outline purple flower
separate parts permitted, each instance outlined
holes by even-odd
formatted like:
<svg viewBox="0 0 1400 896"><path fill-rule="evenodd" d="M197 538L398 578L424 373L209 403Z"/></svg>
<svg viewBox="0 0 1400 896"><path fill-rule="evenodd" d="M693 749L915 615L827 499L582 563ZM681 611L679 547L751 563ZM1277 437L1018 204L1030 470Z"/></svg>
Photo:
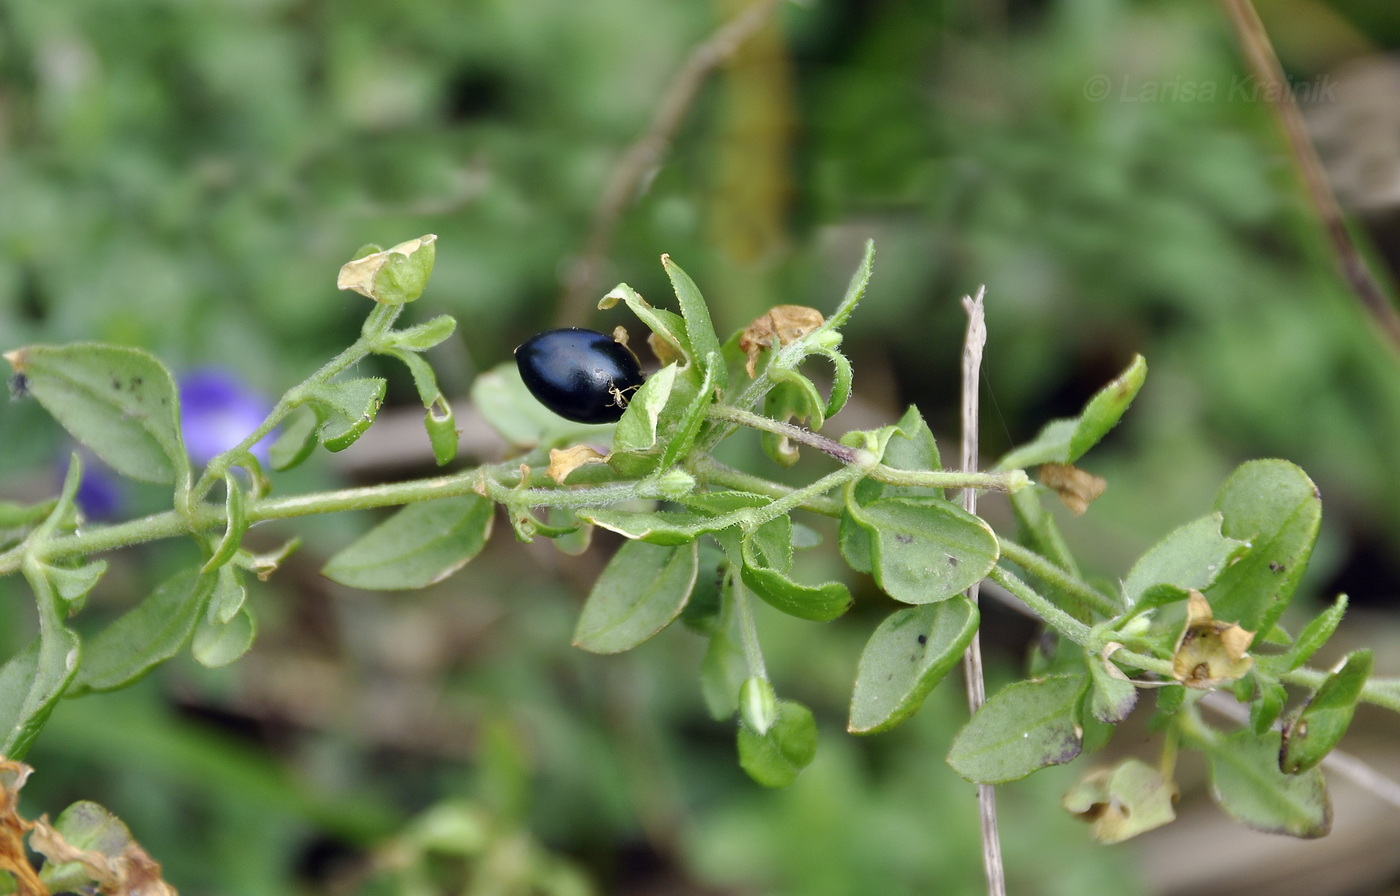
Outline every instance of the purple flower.
<svg viewBox="0 0 1400 896"><path fill-rule="evenodd" d="M238 444L264 420L273 406L265 397L244 385L236 376L224 369L210 367L191 370L178 379L183 438L190 458L197 465L206 464L215 456ZM250 450L260 462L267 463L268 439L264 438Z"/></svg>
<svg viewBox="0 0 1400 896"><path fill-rule="evenodd" d="M86 519L98 521L112 521L121 517L128 501L125 483L108 468L87 451L83 450L83 473L73 500ZM60 478L65 470L59 470Z"/></svg>

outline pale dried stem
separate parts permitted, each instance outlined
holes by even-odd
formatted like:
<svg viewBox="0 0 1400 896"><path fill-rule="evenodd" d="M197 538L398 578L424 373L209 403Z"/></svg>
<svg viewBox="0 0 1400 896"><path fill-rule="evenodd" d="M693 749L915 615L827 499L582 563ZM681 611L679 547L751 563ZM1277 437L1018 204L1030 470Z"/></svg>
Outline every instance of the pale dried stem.
<svg viewBox="0 0 1400 896"><path fill-rule="evenodd" d="M1251 0L1222 0L1231 21L1248 67L1257 79L1282 130L1304 186L1306 196L1324 227L1331 251L1345 281L1370 316L1394 347L1400 348L1400 316L1353 238L1306 128L1302 114L1273 47Z"/></svg>
<svg viewBox="0 0 1400 896"><path fill-rule="evenodd" d="M979 288L974 297L964 297L963 304L969 318L964 345L962 375L962 422L961 463L964 473L977 472L979 465L979 394L981 361L986 338L984 308L985 286ZM978 784L978 797L985 871L989 896L1005 896L1006 888L998 827L994 786L986 784ZM964 672L970 713L975 713L986 701L980 646L980 635L975 633L964 655ZM976 490L963 489L963 506L970 513L976 513ZM979 584L974 584L968 591L968 598L976 604L979 594Z"/></svg>
<svg viewBox="0 0 1400 896"><path fill-rule="evenodd" d="M646 131L629 146L614 166L593 213L589 232L583 251L570 262L565 275L564 289L557 317L559 326L579 325L586 319L605 261L622 214L642 190L663 159L674 136L710 74L728 59L742 44L761 30L782 0L757 0L753 4L727 22L694 49L668 85Z"/></svg>

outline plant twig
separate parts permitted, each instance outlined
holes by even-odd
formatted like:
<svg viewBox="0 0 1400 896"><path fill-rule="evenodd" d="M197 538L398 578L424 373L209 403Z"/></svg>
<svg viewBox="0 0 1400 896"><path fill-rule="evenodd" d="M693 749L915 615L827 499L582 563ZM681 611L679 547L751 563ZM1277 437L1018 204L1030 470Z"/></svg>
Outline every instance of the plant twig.
<svg viewBox="0 0 1400 896"><path fill-rule="evenodd" d="M646 131L630 145L614 166L593 213L589 232L583 251L569 263L557 317L560 326L583 324L588 312L591 293L595 290L621 215L635 198L650 174L658 167L671 141L707 78L748 39L759 32L782 0L757 0L752 5L723 25L694 49L668 85Z"/></svg>
<svg viewBox="0 0 1400 896"><path fill-rule="evenodd" d="M1302 181L1307 198L1324 227L1333 256L1347 285L1395 348L1400 348L1400 317L1385 290L1367 263L1350 231L1309 136L1296 100L1267 34L1251 0L1222 0L1233 26L1248 66L1257 79L1284 134Z"/></svg>
<svg viewBox="0 0 1400 896"><path fill-rule="evenodd" d="M963 305L969 317L964 346L962 374L962 411L961 466L965 474L975 473L979 466L979 390L981 361L986 338L984 308L985 286L981 286L974 297L964 297ZM978 797L985 871L989 896L1005 896L1006 887L999 835L994 786L987 784L978 784ZM976 713L986 700L981 657L979 632L975 632L964 655L964 671L970 713ZM976 490L967 487L963 492L963 506L970 513L976 513ZM968 589L968 597L974 604L978 601L979 585L975 583Z"/></svg>

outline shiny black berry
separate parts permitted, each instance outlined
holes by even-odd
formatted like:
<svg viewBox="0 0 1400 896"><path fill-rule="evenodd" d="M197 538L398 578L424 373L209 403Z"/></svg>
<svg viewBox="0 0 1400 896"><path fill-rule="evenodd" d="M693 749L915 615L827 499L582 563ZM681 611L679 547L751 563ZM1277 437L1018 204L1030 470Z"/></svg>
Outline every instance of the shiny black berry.
<svg viewBox="0 0 1400 896"><path fill-rule="evenodd" d="M620 419L631 396L644 380L638 361L631 351L606 334L581 328L566 328L541 332L528 339L514 351L524 384L541 404L562 417L579 423L609 423Z"/></svg>

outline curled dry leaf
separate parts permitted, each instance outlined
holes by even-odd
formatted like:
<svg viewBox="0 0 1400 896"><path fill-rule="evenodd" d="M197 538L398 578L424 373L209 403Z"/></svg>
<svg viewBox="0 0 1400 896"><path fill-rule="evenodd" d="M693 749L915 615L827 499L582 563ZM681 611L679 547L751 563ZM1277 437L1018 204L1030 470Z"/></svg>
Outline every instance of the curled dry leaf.
<svg viewBox="0 0 1400 896"><path fill-rule="evenodd" d="M740 336L739 348L747 355L746 371L751 379L755 376L757 359L762 349L788 344L804 336L823 324L825 320L820 312L810 307L795 305L778 305L752 321Z"/></svg>
<svg viewBox="0 0 1400 896"><path fill-rule="evenodd" d="M32 769L23 763L0 759L0 871L8 872L13 877L19 893L37 896L47 896L49 890L39 879L29 862L24 845L24 837L33 825L18 815L18 795Z"/></svg>
<svg viewBox="0 0 1400 896"><path fill-rule="evenodd" d="M1103 843L1117 843L1173 821L1175 817L1173 804L1177 796L1177 787L1154 769L1137 759L1129 759L1112 768L1099 769L1090 773L1064 796L1062 803L1067 810L1091 825L1095 839Z"/></svg>
<svg viewBox="0 0 1400 896"><path fill-rule="evenodd" d="M1089 504L1102 495L1106 488L1106 481L1102 478L1068 464L1049 462L1041 465L1038 470L1038 477L1041 483L1056 492L1062 501L1074 514L1079 515L1085 512Z"/></svg>
<svg viewBox="0 0 1400 896"><path fill-rule="evenodd" d="M387 250L377 252L352 260L341 267L337 277L337 288L341 290L351 290L376 301L382 300L375 289L375 279L391 255L411 256L421 248L435 242L437 238L433 233L395 245Z"/></svg>
<svg viewBox="0 0 1400 896"><path fill-rule="evenodd" d="M1188 687L1199 689L1211 689L1222 683L1236 680L1244 676L1252 667L1253 659L1247 652L1255 635L1236 624L1216 621L1209 603L1201 593L1193 589L1189 593L1186 625L1173 654L1173 677Z"/></svg>
<svg viewBox="0 0 1400 896"><path fill-rule="evenodd" d="M564 449L550 449L550 460L547 470L549 476L558 484L562 485L570 473L581 466L591 463L606 463L606 457L587 445L577 445Z"/></svg>
<svg viewBox="0 0 1400 896"><path fill-rule="evenodd" d="M99 823L114 824L120 827L120 836L115 840L122 845L111 853L78 847L69 843L62 833L50 825L46 815L34 823L30 839L31 848L44 856L48 867L75 863L101 892L110 896L176 896L176 890L162 880L160 865L145 852L129 835L124 825L95 803L79 804L97 814Z"/></svg>

